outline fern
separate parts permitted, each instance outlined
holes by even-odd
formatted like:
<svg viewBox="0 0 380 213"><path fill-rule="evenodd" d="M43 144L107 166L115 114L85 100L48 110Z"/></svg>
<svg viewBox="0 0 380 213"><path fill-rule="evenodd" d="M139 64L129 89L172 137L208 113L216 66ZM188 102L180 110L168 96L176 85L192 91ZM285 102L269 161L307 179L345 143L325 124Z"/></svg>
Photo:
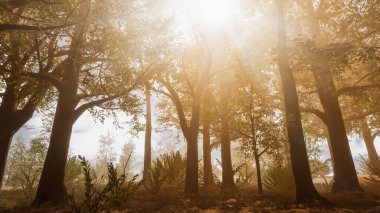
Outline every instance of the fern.
<svg viewBox="0 0 380 213"><path fill-rule="evenodd" d="M270 167L265 170L264 174L263 183L268 189L273 191L282 193L286 192L293 191L295 187L293 175L289 164L281 162L273 162Z"/></svg>
<svg viewBox="0 0 380 213"><path fill-rule="evenodd" d="M94 179L91 174L92 170L88 161L83 157L79 156L83 170L84 177L85 193L85 198L81 204L76 203L74 199L74 195L69 195L69 201L71 208L72 212L85 213L98 212L102 210L109 210L118 206L119 206L133 195L138 189L140 185L140 181L137 181L138 175L134 176L131 180L127 180L125 172L118 174L117 170L112 163L107 163L107 173L108 181L105 187L100 191L96 191L94 184Z"/></svg>
<svg viewBox="0 0 380 213"><path fill-rule="evenodd" d="M377 184L379 184L380 182L380 169L375 166L369 159L367 159L361 155L360 156L360 169L364 174L368 174L370 176L364 178L372 183Z"/></svg>
<svg viewBox="0 0 380 213"><path fill-rule="evenodd" d="M160 159L156 159L153 163L153 166L150 171L150 175L148 180L144 181L144 186L147 191L155 195L157 195L161 189L166 179L165 175L163 173L162 166L159 166L157 161Z"/></svg>

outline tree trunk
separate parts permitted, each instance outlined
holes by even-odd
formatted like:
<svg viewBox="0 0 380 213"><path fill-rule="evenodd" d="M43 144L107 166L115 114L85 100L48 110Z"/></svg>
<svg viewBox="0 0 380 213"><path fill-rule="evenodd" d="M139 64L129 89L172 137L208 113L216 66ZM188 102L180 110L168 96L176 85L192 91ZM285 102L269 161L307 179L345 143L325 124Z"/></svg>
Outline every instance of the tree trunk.
<svg viewBox="0 0 380 213"><path fill-rule="evenodd" d="M4 176L6 165L7 158L9 150L12 140L13 136L15 132L12 130L0 124L0 130L1 130L0 135L0 189L1 191ZM1 118L1 120L0 123L3 123Z"/></svg>
<svg viewBox="0 0 380 213"><path fill-rule="evenodd" d="M258 152L257 148L254 148L254 155L256 168L257 180L258 194L261 194L263 192L262 181L261 174L260 157L258 153Z"/></svg>
<svg viewBox="0 0 380 213"><path fill-rule="evenodd" d="M228 119L226 115L222 115L221 120L221 151L222 171L222 178L223 186L228 187L230 187L235 186L233 176L234 176L233 172L231 156L230 138L229 131L229 123Z"/></svg>
<svg viewBox="0 0 380 213"><path fill-rule="evenodd" d="M65 171L73 123L72 118L76 103L75 101L76 87L74 91L73 88L67 88L67 90L61 90L59 96L51 134L49 146L45 160L36 196L33 202L33 205L37 205L49 202L58 204L67 202L67 191L64 182Z"/></svg>
<svg viewBox="0 0 380 213"><path fill-rule="evenodd" d="M201 96L201 91L197 92L193 98L192 111L192 117L190 121L190 125L188 129L184 132L187 142L187 159L186 168L185 189L186 194L198 194L198 138L199 128L200 114L201 106L200 108Z"/></svg>
<svg viewBox="0 0 380 213"><path fill-rule="evenodd" d="M13 136L17 130L14 127L15 120L13 115L16 113L18 104L18 98L16 94L15 95L16 91L13 84L8 84L3 96L0 108L0 189L1 189L5 171L7 158L9 150L12 140Z"/></svg>
<svg viewBox="0 0 380 213"><path fill-rule="evenodd" d="M358 180L352 156L350 149L342 115L338 100L334 83L330 72L326 64L327 58L320 55L316 55L312 59L312 69L316 84L319 97L325 114L327 127L329 134L331 151L331 155L333 159L334 167L334 180L332 188L332 192L349 191L361 190Z"/></svg>
<svg viewBox="0 0 380 213"><path fill-rule="evenodd" d="M211 186L215 185L212 168L211 155L210 133L210 124L208 120L204 120L203 123L203 163L204 169L203 167L204 173L204 186L208 187Z"/></svg>
<svg viewBox="0 0 380 213"><path fill-rule="evenodd" d="M366 121L364 121L362 125L362 132L364 141L367 149L368 155L370 161L376 168L380 169L380 160L375 147L374 142L374 138L371 133L371 130L368 125Z"/></svg>
<svg viewBox="0 0 380 213"><path fill-rule="evenodd" d="M59 93L49 146L45 160L40 180L35 198L32 205L39 205L43 203L53 203L58 204L67 202L67 191L64 182L65 170L69 148L73 124L79 116L77 114L75 110L77 103L77 94L79 78L79 71L82 66L80 52L80 48L85 32L87 18L91 5L91 1L86 1L81 6L79 10L84 14L84 18L75 28L73 38L70 45L70 49L68 55L68 60L63 65L63 77L61 86L58 88Z"/></svg>
<svg viewBox="0 0 380 213"><path fill-rule="evenodd" d="M144 163L143 180L145 181L150 180L151 160L151 136L152 132L151 113L151 102L150 89L148 83L145 87L146 103L146 121L145 138L144 157Z"/></svg>
<svg viewBox="0 0 380 213"><path fill-rule="evenodd" d="M328 64L328 58L316 50L311 57L311 65L320 101L324 111L325 120L324 121L328 130L330 141L330 152L333 160L334 176L334 180L332 188L332 192L349 191L361 190L358 180L351 152L349 147L348 140L340 107L333 79ZM308 15L307 17L309 21L311 33L313 34L317 50L325 44L324 40L321 36L317 18L316 20L315 10L312 1L308 0L306 3L307 7L306 8Z"/></svg>
<svg viewBox="0 0 380 213"><path fill-rule="evenodd" d="M306 202L314 200L321 200L322 198L316 190L313 184L310 169L303 132L300 113L298 97L297 94L295 81L290 69L286 37L286 32L283 3L283 0L277 0L278 14L278 66L282 83L284 97L286 121L288 137L288 140L290 144L291 164L296 186L296 193L295 202Z"/></svg>
<svg viewBox="0 0 380 213"><path fill-rule="evenodd" d="M187 152L186 167L185 188L185 192L188 194L198 194L198 152L197 139L198 131L191 131L186 138L187 144Z"/></svg>
<svg viewBox="0 0 380 213"><path fill-rule="evenodd" d="M232 166L231 151L231 145L229 121L229 105L228 105L230 94L230 76L222 76L221 82L219 86L220 86L220 109L221 127L220 131L221 147L221 152L222 174L222 183L224 187L231 187L235 186L234 179L234 174Z"/></svg>

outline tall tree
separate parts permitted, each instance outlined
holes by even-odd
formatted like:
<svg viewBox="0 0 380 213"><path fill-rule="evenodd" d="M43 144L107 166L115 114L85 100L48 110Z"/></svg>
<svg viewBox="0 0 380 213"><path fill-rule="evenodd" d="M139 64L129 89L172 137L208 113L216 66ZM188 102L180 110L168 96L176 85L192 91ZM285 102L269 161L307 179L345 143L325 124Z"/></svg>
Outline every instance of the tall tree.
<svg viewBox="0 0 380 213"><path fill-rule="evenodd" d="M169 93L162 92L171 99L176 109L180 126L187 143L187 156L185 184L185 192L191 194L198 194L198 137L200 121L201 107L201 100L205 86L208 82L211 64L211 55L210 51L200 48L196 48L198 51L195 63L196 69L195 71L200 77L194 80L189 78L186 73L186 69L184 66L180 72L184 75L183 79L189 87L191 95L190 97L191 101L190 108L190 123L188 120L184 106L183 100L181 100L179 91L174 88L173 76L175 79L175 74L173 75L162 76L159 81L166 89Z"/></svg>
<svg viewBox="0 0 380 213"><path fill-rule="evenodd" d="M144 162L143 177L144 181L149 180L150 176L151 164L151 139L152 129L151 102L151 94L150 87L149 83L146 83L145 86L146 109L146 115L145 134L144 155Z"/></svg>
<svg viewBox="0 0 380 213"><path fill-rule="evenodd" d="M58 16L64 9L57 6L52 7L52 12L46 12L46 6L39 4L30 4L30 2L25 2L21 5L13 5L11 1L1 5L5 11L1 18L0 33L0 41L2 50L4 53L0 60L1 66L1 71L0 82L5 83L0 94L1 99L0 110L0 188L1 188L8 152L13 136L25 123L31 119L36 109L41 103L45 96L50 84L46 82L45 73L51 72L53 77L59 76L60 63L56 63L54 59L60 55L65 55L65 53L56 51L56 45L58 41L58 34L71 24L60 24L63 17ZM38 19L45 23L49 23L50 27L38 26L34 22ZM39 12L35 13L30 13L34 10Z"/></svg>
<svg viewBox="0 0 380 213"><path fill-rule="evenodd" d="M137 67L130 66L130 62L124 58L129 54L128 45L130 43L122 42L115 44L113 35L120 39L125 36L124 32L111 28L113 19L109 17L113 8L105 6L110 2L98 1L93 2L93 6L91 6L91 1L87 0L79 3L78 23L73 30L71 41L66 62L62 68L62 80L56 82L56 87L59 93L57 101L57 105L53 123L49 146L36 196L33 204L38 205L47 202L58 203L67 202L67 193L64 183L64 175L70 141L73 125L82 114L87 110L97 106L107 109L117 105L124 109L133 108L136 104L135 97L130 95L130 92L140 84L146 76L142 70ZM102 13L96 13L101 8L109 8ZM84 38L87 33L92 33L93 36ZM91 111L97 115L96 111ZM116 99L121 101L114 101Z"/></svg>
<svg viewBox="0 0 380 213"><path fill-rule="evenodd" d="M227 187L231 187L235 185L234 180L234 174L232 166L231 151L230 123L230 110L229 105L231 93L231 88L229 87L230 81L221 77L220 88L219 87L220 98L219 102L220 106L220 134L221 152L222 174L222 182L223 186Z"/></svg>
<svg viewBox="0 0 380 213"><path fill-rule="evenodd" d="M212 118L211 114L212 100L212 94L210 90L210 88L206 88L205 91L204 97L202 101L202 112L201 116L202 122L202 131L203 153L203 168L204 186L208 187L211 186L215 185L213 173L212 168L212 164L211 153L212 149L211 142L211 122Z"/></svg>
<svg viewBox="0 0 380 213"><path fill-rule="evenodd" d="M326 54L323 53L324 41L320 34L318 22L315 17L315 13L312 1L308 1L303 4L306 9L311 33L314 40L316 50L311 53L311 69L313 73L320 101L323 108L324 120L328 130L331 150L330 150L334 166L334 182L332 188L332 192L347 191L361 190L358 180L352 156L349 145L346 131L336 89L329 65L326 61L328 61Z"/></svg>
<svg viewBox="0 0 380 213"><path fill-rule="evenodd" d="M296 89L296 86L292 72L290 68L287 46L287 42L285 22L284 7L284 0L277 0L278 23L278 67L280 74L283 89L285 108L286 124L288 135L288 140L290 145L291 163L296 186L296 202L304 202L316 200L321 200L322 198L316 190L312 181L310 169L303 132L300 113L298 97Z"/></svg>

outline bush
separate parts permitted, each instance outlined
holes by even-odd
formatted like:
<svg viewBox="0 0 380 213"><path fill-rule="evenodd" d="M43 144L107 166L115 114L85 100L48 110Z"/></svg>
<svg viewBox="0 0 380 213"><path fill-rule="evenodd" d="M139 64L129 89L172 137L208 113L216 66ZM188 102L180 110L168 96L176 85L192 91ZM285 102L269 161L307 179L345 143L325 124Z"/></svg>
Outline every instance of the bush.
<svg viewBox="0 0 380 213"><path fill-rule="evenodd" d="M360 171L365 174L369 175L369 177L365 177L365 179L371 182L371 183L378 184L380 183L380 169L375 166L370 160L360 155Z"/></svg>
<svg viewBox="0 0 380 213"><path fill-rule="evenodd" d="M266 189L276 192L283 193L287 193L293 191L294 191L295 187L294 179L291 167L288 163L281 161L274 161L264 172L263 184L268 188Z"/></svg>
<svg viewBox="0 0 380 213"><path fill-rule="evenodd" d="M167 184L170 185L174 184L175 186L180 187L184 184L186 169L186 158L181 155L179 151L175 152L173 151L168 154L161 155L160 157L156 159L155 165L161 168L164 179Z"/></svg>
<svg viewBox="0 0 380 213"><path fill-rule="evenodd" d="M154 160L149 180L145 181L144 185L148 192L154 194L158 194L161 188L165 185L178 187L179 188L183 186L185 178L186 168L186 158L181 155L179 151L175 152L173 151L168 154L161 155Z"/></svg>
<svg viewBox="0 0 380 213"><path fill-rule="evenodd" d="M43 139L44 138L36 138L30 141L30 145L27 149L24 139L18 138L16 144L13 145L10 152L9 161L7 171L7 184L8 184L15 188L21 187L25 197L29 200L33 197L36 191L42 170L45 157L47 149L47 145Z"/></svg>
<svg viewBox="0 0 380 213"><path fill-rule="evenodd" d="M71 191L83 184L83 179L81 175L82 173L82 166L80 160L77 156L69 156L66 167L65 172L65 178L64 180L66 188Z"/></svg>
<svg viewBox="0 0 380 213"><path fill-rule="evenodd" d="M166 179L165 174L164 176L162 167L157 164L158 159L157 159L153 162L153 166L150 171L150 175L148 180L144 180L144 186L147 191L155 195L157 195L162 187Z"/></svg>
<svg viewBox="0 0 380 213"><path fill-rule="evenodd" d="M105 210L109 211L113 208L117 207L127 200L136 192L140 185L140 182L137 181L137 175L131 179L127 181L125 172L121 174L118 174L117 170L112 163L108 163L107 168L107 172L108 180L105 187L101 191L97 191L95 187L94 180L92 176L92 170L88 161L83 157L79 156L83 170L84 180L85 194L85 198L81 204L76 203L74 199L74 195L70 195L69 199L72 212L88 213L93 212L98 212L101 210Z"/></svg>

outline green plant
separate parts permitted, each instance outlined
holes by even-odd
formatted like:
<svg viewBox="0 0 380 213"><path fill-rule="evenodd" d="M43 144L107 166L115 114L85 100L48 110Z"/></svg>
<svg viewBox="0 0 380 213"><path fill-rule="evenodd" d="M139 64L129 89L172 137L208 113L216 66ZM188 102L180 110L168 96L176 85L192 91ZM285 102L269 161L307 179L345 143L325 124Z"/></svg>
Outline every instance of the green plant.
<svg viewBox="0 0 380 213"><path fill-rule="evenodd" d="M290 165L288 163L281 161L275 161L265 170L264 174L263 183L269 190L281 193L287 193L293 191L295 187L293 175Z"/></svg>
<svg viewBox="0 0 380 213"><path fill-rule="evenodd" d="M12 146L9 158L9 164L7 170L8 177L6 183L10 185L15 188L21 187L24 195L27 199L31 199L33 197L37 187L40 177L45 157L47 145L42 137L38 137L31 140L29 147L26 147L25 142L22 138L17 138L16 144Z"/></svg>
<svg viewBox="0 0 380 213"><path fill-rule="evenodd" d="M153 166L150 171L150 175L148 180L145 180L143 184L146 190L151 193L155 195L157 195L162 187L166 179L166 177L163 173L162 167L157 164L158 159L157 158L154 162L153 160Z"/></svg>
<svg viewBox="0 0 380 213"><path fill-rule="evenodd" d="M370 175L367 177L364 178L372 183L377 184L379 184L380 182L380 169L375 166L370 160L361 155L360 156L360 171L365 174Z"/></svg>
<svg viewBox="0 0 380 213"><path fill-rule="evenodd" d="M133 195L138 189L140 185L140 181L137 181L138 176L136 175L128 181L126 177L125 170L122 174L118 174L117 170L112 163L108 163L107 168L107 174L108 180L106 185L101 191L97 191L94 184L94 179L92 176L92 170L90 165L88 161L83 157L79 156L83 170L84 178L85 194L85 198L81 204L76 203L73 195L69 195L69 199L72 212L78 212L82 213L93 212L98 212L101 210L109 210L118 206L119 206Z"/></svg>
<svg viewBox="0 0 380 213"><path fill-rule="evenodd" d="M70 190L71 191L77 188L81 185L83 181L82 175L82 165L79 158L76 156L69 156L66 167L65 172L65 178L64 180L66 188Z"/></svg>
<svg viewBox="0 0 380 213"><path fill-rule="evenodd" d="M144 186L148 192L154 194L158 194L161 188L165 185L173 185L177 187L181 187L184 182L186 169L186 158L181 155L179 151L175 152L173 151L168 154L163 154L156 158L153 162L153 166L150 172L150 178L144 182Z"/></svg>
<svg viewBox="0 0 380 213"><path fill-rule="evenodd" d="M178 187L182 186L184 182L186 169L186 158L181 155L179 151L175 152L173 151L168 154L161 155L160 157L156 159L156 166L161 167L162 173L163 171L163 176L168 184L173 184Z"/></svg>
<svg viewBox="0 0 380 213"><path fill-rule="evenodd" d="M333 179L329 180L326 178L324 178L326 177L322 175L320 176L324 179L324 183L323 181L322 186L326 192L331 192L332 186L334 181Z"/></svg>

